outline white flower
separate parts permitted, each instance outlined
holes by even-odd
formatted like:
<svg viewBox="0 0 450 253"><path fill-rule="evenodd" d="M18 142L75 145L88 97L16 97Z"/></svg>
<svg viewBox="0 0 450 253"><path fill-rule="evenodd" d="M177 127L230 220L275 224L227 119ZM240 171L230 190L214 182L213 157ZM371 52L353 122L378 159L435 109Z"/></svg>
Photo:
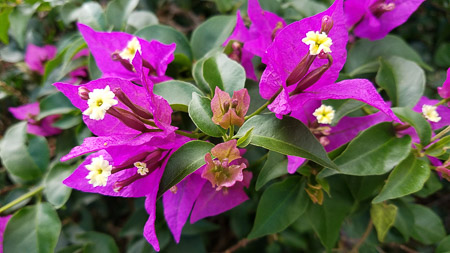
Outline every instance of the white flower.
<svg viewBox="0 0 450 253"><path fill-rule="evenodd" d="M310 49L310 55L317 55L322 51L325 53L330 53L331 51L330 46L331 48L332 42L331 38L329 38L325 32L320 33L318 32L310 31L306 33L306 37L302 39L302 42L310 46L309 51Z"/></svg>
<svg viewBox="0 0 450 253"><path fill-rule="evenodd" d="M315 110L313 114L317 119L318 123L325 124L331 124L335 114L335 110L331 106L321 105L320 107Z"/></svg>
<svg viewBox="0 0 450 253"><path fill-rule="evenodd" d="M135 162L134 165L137 169L138 167L137 173L143 176L147 174L149 171L146 165L146 163L140 162Z"/></svg>
<svg viewBox="0 0 450 253"><path fill-rule="evenodd" d="M441 118L436 110L437 108L436 106L428 105L423 105L422 108L422 112L426 119L433 122L438 122L442 119Z"/></svg>
<svg viewBox="0 0 450 253"><path fill-rule="evenodd" d="M111 174L112 167L106 159L105 161L102 155L99 156L92 159L91 164L85 166L85 168L89 170L90 171L88 175L87 174L86 179L89 179L89 184L91 184L95 187L100 186L106 186L108 178Z"/></svg>
<svg viewBox="0 0 450 253"><path fill-rule="evenodd" d="M119 53L120 57L127 60L131 63L134 58L137 51L141 52L141 46L137 38L133 36L132 40L128 41L126 48L125 48Z"/></svg>
<svg viewBox="0 0 450 253"><path fill-rule="evenodd" d="M103 120L105 116L107 110L112 106L118 104L118 101L114 99L115 95L111 90L110 92L110 87L106 85L105 89L95 89L91 92L89 92L89 98L87 101L89 108L84 111L83 114L89 116L90 119L97 120Z"/></svg>

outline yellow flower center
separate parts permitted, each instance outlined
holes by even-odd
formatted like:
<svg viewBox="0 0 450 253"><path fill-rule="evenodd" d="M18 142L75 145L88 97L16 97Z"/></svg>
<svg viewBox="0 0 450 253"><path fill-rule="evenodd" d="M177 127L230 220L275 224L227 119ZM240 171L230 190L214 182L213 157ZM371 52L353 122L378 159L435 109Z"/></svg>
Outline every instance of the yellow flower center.
<svg viewBox="0 0 450 253"><path fill-rule="evenodd" d="M314 111L313 114L316 118L318 122L318 123L325 124L331 124L335 114L335 111L332 106L322 105Z"/></svg>
<svg viewBox="0 0 450 253"><path fill-rule="evenodd" d="M131 64L134 58L137 51L141 52L141 46L137 38L135 37L133 37L127 44L126 48L123 49L120 53L121 58L128 60Z"/></svg>
<svg viewBox="0 0 450 253"><path fill-rule="evenodd" d="M146 163L140 162L135 162L134 165L137 169L138 167L137 173L143 176L147 174L149 171L149 170L146 165Z"/></svg>
<svg viewBox="0 0 450 253"><path fill-rule="evenodd" d="M309 45L310 55L317 55L321 52L328 53L332 52L330 48L332 44L332 42L331 38L329 38L325 32L319 33L320 32L309 31L306 35L306 37L302 39L302 42L308 45Z"/></svg>

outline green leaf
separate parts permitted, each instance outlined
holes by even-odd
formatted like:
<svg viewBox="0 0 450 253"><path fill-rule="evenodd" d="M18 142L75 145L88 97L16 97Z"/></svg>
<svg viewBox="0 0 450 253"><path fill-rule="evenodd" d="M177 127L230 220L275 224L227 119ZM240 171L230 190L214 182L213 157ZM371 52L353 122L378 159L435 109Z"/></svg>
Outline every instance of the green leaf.
<svg viewBox="0 0 450 253"><path fill-rule="evenodd" d="M202 92L195 86L190 83L175 80L171 80L165 82L159 83L154 86L154 93L161 96L168 101L170 105L174 110L186 112L188 111L188 107L192 99L192 94L194 93L202 95Z"/></svg>
<svg viewBox="0 0 450 253"><path fill-rule="evenodd" d="M250 128L245 134L245 135L238 139L237 142L237 146L243 148L250 144L252 137L253 128Z"/></svg>
<svg viewBox="0 0 450 253"><path fill-rule="evenodd" d="M408 123L412 126L413 126L420 139L420 143L423 147L424 146L428 145L430 141L432 133L432 130L430 125L428 121L420 114L408 108L392 108L393 111L396 115L398 117L403 121Z"/></svg>
<svg viewBox="0 0 450 253"><path fill-rule="evenodd" d="M408 241L414 228L414 224L413 223L414 217L412 212L409 208L409 207L405 202L400 199L393 201L395 205L396 205L398 209L396 219L394 225L394 226L402 235L405 241Z"/></svg>
<svg viewBox="0 0 450 253"><path fill-rule="evenodd" d="M147 26L152 25L156 25L159 23L158 19L155 14L149 11L144 11L140 10L138 11L134 11L130 14L128 19L127 22L127 27L126 31L130 33L130 28L130 26L133 30L132 34L135 31L141 29Z"/></svg>
<svg viewBox="0 0 450 253"><path fill-rule="evenodd" d="M257 191L261 189L265 184L271 180L287 174L287 167L288 161L287 156L271 151L268 152L268 157L265 163L258 176L255 188Z"/></svg>
<svg viewBox="0 0 450 253"><path fill-rule="evenodd" d="M329 181L331 186L330 187L333 191L331 197L326 194L324 196L323 205L312 204L307 211L304 220L309 222L322 243L328 250L334 247L338 239L342 223L352 208L352 203L351 194L346 188L345 183L342 179L342 177L332 177Z"/></svg>
<svg viewBox="0 0 450 253"><path fill-rule="evenodd" d="M38 180L43 175L43 171L36 163L30 154L26 145L27 139L26 128L27 130L27 122L20 122L10 127L6 132L0 144L0 157L4 166L5 166L9 173L25 181L34 181Z"/></svg>
<svg viewBox="0 0 450 253"><path fill-rule="evenodd" d="M365 39L357 41L351 48L348 53L347 61L345 67L345 72L352 76L354 76L365 73L372 73L378 71L378 57L385 57L396 56L401 57L407 60L413 61L422 67L429 71L433 70L430 66L423 62L419 54L410 47L402 38L392 35L387 35L384 39L380 40L372 41Z"/></svg>
<svg viewBox="0 0 450 253"><path fill-rule="evenodd" d="M439 243L436 249L435 253L448 253L450 250L450 235L448 235Z"/></svg>
<svg viewBox="0 0 450 253"><path fill-rule="evenodd" d="M444 68L448 68L449 65L450 67L450 43L446 42L448 43L442 43L438 48L436 51L434 58L434 62L439 66Z"/></svg>
<svg viewBox="0 0 450 253"><path fill-rule="evenodd" d="M209 85L204 78L203 73L203 66L207 58L202 58L194 63L192 70L192 74L197 85L202 91L206 93L211 93Z"/></svg>
<svg viewBox="0 0 450 253"><path fill-rule="evenodd" d="M386 179L386 175L376 175L374 176L363 176L365 177L357 176L345 176L346 184L351 192L355 200L362 202L367 199L372 198L378 194L383 186Z"/></svg>
<svg viewBox="0 0 450 253"><path fill-rule="evenodd" d="M73 113L65 114L52 124L53 127L56 127L62 129L69 129L75 126L80 124L82 121L82 119L79 112L75 112Z"/></svg>
<svg viewBox="0 0 450 253"><path fill-rule="evenodd" d="M377 232L379 242L383 242L386 235L390 228L393 226L396 219L397 212L397 208L395 205L391 204L387 205L387 204L382 203L380 204L372 204L370 211L370 215Z"/></svg>
<svg viewBox="0 0 450 253"><path fill-rule="evenodd" d="M112 25L115 30L122 30L126 21L128 17L137 6L139 2L139 0L116 0L109 2L106 9L106 18L107 20L109 25Z"/></svg>
<svg viewBox="0 0 450 253"><path fill-rule="evenodd" d="M0 41L2 41L5 45L9 43L8 31L10 26L9 16L12 11L12 8L4 8L0 13Z"/></svg>
<svg viewBox="0 0 450 253"><path fill-rule="evenodd" d="M300 181L301 177L297 176L291 176L284 180L285 181L275 183L267 188L264 192L258 205L254 225L248 237L250 239L260 237L269 234L277 233L286 229L291 224L307 209L309 202L308 196L304 188L305 184Z"/></svg>
<svg viewBox="0 0 450 253"><path fill-rule="evenodd" d="M293 118L286 116L281 120L277 119L274 114L267 114L263 115L258 115L251 118L245 122L236 135L237 138L244 136L249 129L254 128L252 135L251 144L265 148L282 154L303 157L311 160L323 166L334 169L337 169L336 165L329 159L323 147L305 125L301 122Z"/></svg>
<svg viewBox="0 0 450 253"><path fill-rule="evenodd" d="M40 113L37 118L39 120L51 115L68 113L73 111L76 109L72 104L68 98L62 93L61 92L57 92L44 98L40 103Z"/></svg>
<svg viewBox="0 0 450 253"><path fill-rule="evenodd" d="M391 100L393 107L406 107L413 108L419 100L424 92L425 84L425 74L422 68L421 68L414 62L399 57L395 57L384 58L380 58L380 68L376 77L376 83L386 91Z"/></svg>
<svg viewBox="0 0 450 253"><path fill-rule="evenodd" d="M204 158L206 153L210 152L214 145L214 144L207 142L197 140L195 141L191 141L185 144L172 154L167 164L162 177L159 188L158 198L173 186L177 184L189 175L205 164Z"/></svg>
<svg viewBox="0 0 450 253"><path fill-rule="evenodd" d="M213 122L212 119L213 114L211 110L211 100L205 97L203 97L193 92L192 100L189 105L188 111L190 117L196 126L203 132L208 135L215 137L222 137L227 131L221 127Z"/></svg>
<svg viewBox="0 0 450 253"><path fill-rule="evenodd" d="M40 204L25 207L15 213L8 223L4 235L3 248L5 252L33 252L44 253L53 252L56 246L61 228L61 223L57 214L50 204L46 203L40 203Z"/></svg>
<svg viewBox="0 0 450 253"><path fill-rule="evenodd" d="M320 177L323 177L339 173L350 175L364 176L373 175L380 175L389 171L409 154L411 147L411 136L405 136L401 138L397 138L391 122L385 122L374 126L364 131L349 143L347 147L334 161L339 168L339 172L330 170L322 172Z"/></svg>
<svg viewBox="0 0 450 253"><path fill-rule="evenodd" d="M44 84L48 82L56 81L60 81L55 79L57 79L55 74L52 75L52 72L63 64L64 58L65 53L67 52L68 48L66 48L56 54L55 58L54 58L50 60L45 63L44 72L44 74L42 80L42 84ZM59 76L59 73L56 74ZM54 77L52 80L51 77Z"/></svg>
<svg viewBox="0 0 450 253"><path fill-rule="evenodd" d="M246 76L244 68L240 64L221 53L222 54L217 54L211 57L207 58L203 64L203 75L204 79L208 84L211 90L211 94L214 94L215 88L217 86L222 90L228 92L232 96L234 91L237 91L243 89L245 85Z"/></svg>
<svg viewBox="0 0 450 253"><path fill-rule="evenodd" d="M17 6L9 15L9 20L10 24L9 31L10 35L16 40L20 48L24 48L25 44L25 36L27 31L28 23L31 18L39 5L38 2L32 6L26 5L25 4Z"/></svg>
<svg viewBox="0 0 450 253"><path fill-rule="evenodd" d="M102 74L102 73L96 64L94 57L93 57L91 53L88 58L88 64L89 76L91 80L93 80L101 78Z"/></svg>
<svg viewBox="0 0 450 253"><path fill-rule="evenodd" d="M79 165L77 164L73 165L60 163L57 163L52 167L44 180L45 189L44 190L44 194L48 202L49 202L57 209L62 207L66 203L70 196L72 188L66 186L61 182L65 179L72 174L73 170Z"/></svg>
<svg viewBox="0 0 450 253"><path fill-rule="evenodd" d="M421 205L415 204L409 204L408 206L412 212L414 216L414 229L411 234L413 238L422 243L428 245L436 243L443 239L446 235L444 227L440 217L429 208Z"/></svg>
<svg viewBox="0 0 450 253"><path fill-rule="evenodd" d="M333 125L337 124L341 118L354 111L359 109L365 105L363 102L351 99L346 99L344 100L328 100L324 102L324 104L332 106L335 111L335 114L333 119L332 124Z"/></svg>
<svg viewBox="0 0 450 253"><path fill-rule="evenodd" d="M231 33L235 26L236 20L236 16L215 16L210 18L195 29L192 35L190 43L192 48L194 59L200 59L209 51L220 46L227 38Z"/></svg>
<svg viewBox="0 0 450 253"><path fill-rule="evenodd" d="M102 252L115 253L119 253L119 249L114 240L110 235L105 234L92 231L88 232L86 232L77 236L77 238L81 241L85 243L83 249L83 253L95 253Z"/></svg>
<svg viewBox="0 0 450 253"><path fill-rule="evenodd" d="M40 171L46 171L47 168L50 161L50 152L46 138L42 136L38 136L30 134L27 137L28 146L27 144L27 150L31 157L34 161L37 166L42 170Z"/></svg>
<svg viewBox="0 0 450 253"><path fill-rule="evenodd" d="M424 186L420 191L415 193L415 195L421 198L426 198L443 188L443 186L441 180L438 176L437 173L430 173L430 177L429 178L426 182Z"/></svg>
<svg viewBox="0 0 450 253"><path fill-rule="evenodd" d="M90 1L91 2L86 2L81 6L77 12L78 16L78 22L82 23L98 31L103 31L107 28L106 25L106 17L100 4L96 2Z"/></svg>
<svg viewBox="0 0 450 253"><path fill-rule="evenodd" d="M407 158L400 163L391 173L386 183L380 193L371 203L379 203L389 199L399 198L403 196L411 194L418 191L423 188L424 184L428 179L430 175L430 169L425 161L420 160L415 158L414 154L410 154Z"/></svg>
<svg viewBox="0 0 450 253"><path fill-rule="evenodd" d="M136 32L135 35L145 39L149 41L153 40L157 40L163 43L167 44L176 43L176 48L175 53L185 54L192 61L192 52L191 47L185 35L171 27L163 25L152 25L143 28Z"/></svg>
<svg viewBox="0 0 450 253"><path fill-rule="evenodd" d="M437 157L443 155L449 148L450 150L450 135L449 135L440 139L438 142L434 143L428 147L425 151L426 154L432 156Z"/></svg>

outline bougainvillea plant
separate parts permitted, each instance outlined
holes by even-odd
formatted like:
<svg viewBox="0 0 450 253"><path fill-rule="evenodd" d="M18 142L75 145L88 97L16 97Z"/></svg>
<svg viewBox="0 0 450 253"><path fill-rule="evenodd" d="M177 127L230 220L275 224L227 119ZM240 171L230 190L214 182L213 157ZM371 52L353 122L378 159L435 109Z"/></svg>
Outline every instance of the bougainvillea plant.
<svg viewBox="0 0 450 253"><path fill-rule="evenodd" d="M0 10L1 69L0 94L2 114L0 149L0 252L268 252L450 252L448 194L450 175L450 36L445 31L450 9L446 1L401 0L323 0L293 1L289 0L139 1L114 0L109 2L73 1L6 1Z"/></svg>

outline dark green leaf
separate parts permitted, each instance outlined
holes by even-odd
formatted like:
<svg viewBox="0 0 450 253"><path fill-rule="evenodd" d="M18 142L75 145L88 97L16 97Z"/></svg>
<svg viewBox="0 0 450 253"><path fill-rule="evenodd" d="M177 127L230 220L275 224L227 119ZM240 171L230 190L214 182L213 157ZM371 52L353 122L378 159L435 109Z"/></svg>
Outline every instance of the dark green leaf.
<svg viewBox="0 0 450 253"><path fill-rule="evenodd" d="M408 108L392 108L393 112L403 121L410 124L412 126L413 126L420 139L420 142L422 146L426 146L430 141L432 133L432 130L430 125L428 121L420 114Z"/></svg>
<svg viewBox="0 0 450 253"><path fill-rule="evenodd" d="M68 129L73 127L81 123L82 121L82 119L80 113L77 112L75 113L61 115L63 116L60 118L51 125L53 126L62 129Z"/></svg>
<svg viewBox="0 0 450 253"><path fill-rule="evenodd" d="M33 206L28 206L15 213L8 223L4 235L3 248L5 252L26 252L30 253L34 252L43 253L53 252L56 246L61 228L61 223L55 210L47 203L41 203Z"/></svg>
<svg viewBox="0 0 450 253"><path fill-rule="evenodd" d="M108 22L108 24L113 26L115 30L122 30L126 21L128 17L136 7L138 5L139 1L140 0L115 0L110 2L109 2L106 9L106 18Z"/></svg>
<svg viewBox="0 0 450 253"><path fill-rule="evenodd" d="M1 40L4 44L8 44L9 42L8 32L10 24L9 20L9 16L12 11L12 8L4 8L0 13L0 42Z"/></svg>
<svg viewBox="0 0 450 253"><path fill-rule="evenodd" d="M275 183L267 188L264 192L258 205L254 226L248 237L250 239L260 237L265 235L279 232L285 229L297 219L307 208L310 201L306 192L304 189L305 184L300 182L301 177L296 176L292 176L281 182Z"/></svg>
<svg viewBox="0 0 450 253"><path fill-rule="evenodd" d="M426 198L431 195L443 188L443 186L441 181L439 178L436 173L430 173L430 177L429 178L422 189L418 192L415 193L415 195L420 197L422 198Z"/></svg>
<svg viewBox="0 0 450 253"><path fill-rule="evenodd" d="M43 170L39 168L29 153L26 144L27 141L26 136L27 122L20 122L10 127L6 132L0 144L0 156L2 160L3 165L5 166L9 173L23 180L28 181L34 181L39 179L43 174Z"/></svg>
<svg viewBox="0 0 450 253"><path fill-rule="evenodd" d="M51 115L68 113L76 109L65 95L60 92L58 92L48 96L40 102L40 113L37 118L39 120Z"/></svg>
<svg viewBox="0 0 450 253"><path fill-rule="evenodd" d="M389 199L393 199L401 197L418 191L423 188L424 185L430 175L430 169L425 161L420 160L416 159L414 155L410 154L407 158L400 163L391 173L386 183L380 193L371 203L379 203Z"/></svg>
<svg viewBox="0 0 450 253"><path fill-rule="evenodd" d="M211 94L213 94L216 86L222 90L228 92L232 96L234 91L237 91L243 89L245 85L246 76L244 68L240 64L233 60L229 58L224 54L217 54L213 56L208 58L207 58L203 64L203 75L204 79L208 84L211 90Z"/></svg>
<svg viewBox="0 0 450 253"><path fill-rule="evenodd" d="M413 230L414 226L413 222L414 218L413 214L409 207L404 201L400 200L394 200L394 204L396 205L398 209L396 219L394 225L394 226L402 235L405 241L408 241Z"/></svg>
<svg viewBox="0 0 450 253"><path fill-rule="evenodd" d="M392 106L397 107L406 107L413 108L419 100L424 92L425 84L425 73L416 63L399 57L395 57L384 58L380 58L380 69L377 74L376 79L376 83L386 91L392 102Z"/></svg>
<svg viewBox="0 0 450 253"><path fill-rule="evenodd" d="M150 41L153 40L157 40L163 43L167 44L176 43L176 48L175 53L179 53L183 54L192 59L192 51L189 43L187 39L183 34L171 27L163 25L152 25L143 28L135 33L135 35Z"/></svg>
<svg viewBox="0 0 450 253"><path fill-rule="evenodd" d="M416 52L401 38L393 35L388 35L382 40L371 41L364 39L357 41L349 51L345 68L346 73L350 73L350 76L355 76L360 74L376 72L378 69L378 58L383 57L398 56L408 60L413 61L422 67L430 71L433 69L421 60L420 55Z"/></svg>
<svg viewBox="0 0 450 253"><path fill-rule="evenodd" d="M345 186L345 182L339 177L332 177L329 182L333 191L331 197L325 194L322 205L315 204L311 204L306 213L305 220L309 221L313 229L319 237L323 245L329 250L334 247L338 239L342 223L352 208L352 203L351 194Z"/></svg>
<svg viewBox="0 0 450 253"><path fill-rule="evenodd" d="M65 48L56 55L56 57L51 60L47 61L45 64L44 70L44 74L42 79L42 83L44 84L48 82L58 81L56 76L60 77L59 73L55 74L52 72L62 65L64 60L64 56L68 49L69 48Z"/></svg>
<svg viewBox="0 0 450 253"><path fill-rule="evenodd" d="M450 43L444 43L440 45L436 51L434 58L435 63L439 66L444 68L448 68L449 65L450 67Z"/></svg>
<svg viewBox="0 0 450 253"><path fill-rule="evenodd" d="M201 97L199 94L193 93L192 100L189 105L188 111L190 117L196 126L203 132L211 136L216 137L222 137L227 131L221 127L213 122L212 119L213 114L211 110L211 100L205 97Z"/></svg>
<svg viewBox="0 0 450 253"><path fill-rule="evenodd" d="M251 144L265 148L282 154L303 157L311 160L326 167L337 169L336 165L329 159L323 147L305 125L301 122L293 118L285 116L281 121L272 114L266 114L264 115L258 115L251 118L245 122L236 135L236 137L242 137L249 129L254 128L252 135Z"/></svg>
<svg viewBox="0 0 450 253"><path fill-rule="evenodd" d="M188 107L192 99L192 93L196 93L202 96L202 92L196 87L190 83L175 80L172 80L161 83L154 85L154 93L161 96L168 101L170 105L174 110L186 112L188 111Z"/></svg>
<svg viewBox="0 0 450 253"><path fill-rule="evenodd" d="M378 238L380 242L383 242L386 235L390 228L393 226L396 219L397 212L397 208L395 205L391 204L388 205L384 203L380 203L382 204L372 204L370 211L370 215L377 232Z"/></svg>
<svg viewBox="0 0 450 253"><path fill-rule="evenodd" d="M209 85L204 78L203 73L203 66L207 58L203 58L195 62L192 69L192 74L197 85L202 91L206 93L210 93L210 89Z"/></svg>
<svg viewBox="0 0 450 253"><path fill-rule="evenodd" d="M109 235L101 233L91 231L79 235L77 236L79 240L85 243L84 247L83 248L83 253L97 253L102 252L115 253L119 253L119 249L116 244L113 238Z"/></svg>
<svg viewBox="0 0 450 253"><path fill-rule="evenodd" d="M185 144L172 154L167 164L162 177L159 188L158 197L162 196L162 194L168 190L173 186L177 184L187 176L189 175L205 164L204 158L206 153L210 152L214 145L214 144L207 142L197 140L195 141L191 141Z"/></svg>
<svg viewBox="0 0 450 253"><path fill-rule="evenodd" d="M50 161L50 151L48 145L47 140L45 137L33 135L29 134L27 140L28 144L27 148L28 152L35 163L41 170L42 171L46 171L47 168Z"/></svg>
<svg viewBox="0 0 450 253"><path fill-rule="evenodd" d="M422 243L426 245L433 244L438 242L444 238L446 234L443 224L439 216L435 213L429 208L421 205L415 204L408 205L414 216L414 229L411 234L413 238Z"/></svg>
<svg viewBox="0 0 450 253"><path fill-rule="evenodd" d="M190 43L191 43L194 59L199 59L203 57L207 52L217 47L220 47L233 30L236 22L236 16L215 16L210 18L195 29L192 35Z"/></svg>
<svg viewBox="0 0 450 253"><path fill-rule="evenodd" d="M345 176L345 181L355 200L361 202L367 199L372 198L377 195L380 191L386 179L387 175L377 175L373 176L363 176L365 177L357 176Z"/></svg>
<svg viewBox="0 0 450 253"><path fill-rule="evenodd" d="M442 138L437 142L429 146L425 151L426 154L432 156L437 157L443 155L446 151L446 150L450 149L450 135Z"/></svg>
<svg viewBox="0 0 450 253"><path fill-rule="evenodd" d="M269 151L267 160L266 161L258 176L255 188L258 190L268 182L271 180L281 176L287 174L287 168L288 160L286 156L275 152Z"/></svg>
<svg viewBox="0 0 450 253"><path fill-rule="evenodd" d="M88 64L89 76L91 80L93 80L101 78L102 74L102 73L98 67L97 66L94 57L90 53L88 60Z"/></svg>
<svg viewBox="0 0 450 253"><path fill-rule="evenodd" d="M391 122L385 122L374 126L364 131L349 143L347 147L334 161L339 169L339 173L351 175L363 176L372 175L380 175L389 171L409 154L411 147L411 136L405 136L401 138L397 138ZM337 171L329 170L320 174L322 178L337 173Z"/></svg>
<svg viewBox="0 0 450 253"><path fill-rule="evenodd" d="M72 174L73 170L79 165L77 164L73 165L58 163L51 168L44 181L45 188L44 190L44 194L48 202L49 202L57 209L61 207L66 203L70 196L72 188L66 186L61 182L65 179Z"/></svg>
<svg viewBox="0 0 450 253"><path fill-rule="evenodd" d="M450 235L447 235L439 244L436 249L435 253L448 253L450 250Z"/></svg>

